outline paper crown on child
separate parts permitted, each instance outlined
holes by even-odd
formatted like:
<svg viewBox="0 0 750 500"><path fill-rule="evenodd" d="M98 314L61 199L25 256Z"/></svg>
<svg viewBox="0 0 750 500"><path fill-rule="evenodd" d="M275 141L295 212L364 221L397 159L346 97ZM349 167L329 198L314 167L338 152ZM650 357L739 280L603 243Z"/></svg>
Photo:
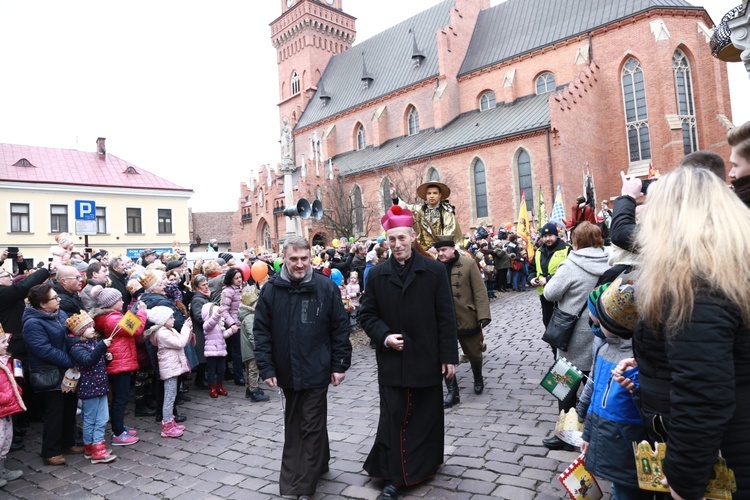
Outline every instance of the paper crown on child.
<svg viewBox="0 0 750 500"><path fill-rule="evenodd" d="M635 290L633 284L623 284L623 278L617 278L606 290L601 293L596 303L597 316L602 327L613 334L625 339L631 339L639 317L635 300Z"/></svg>
<svg viewBox="0 0 750 500"><path fill-rule="evenodd" d="M161 274L154 270L147 269L138 279L142 287L147 290L158 282L161 278Z"/></svg>
<svg viewBox="0 0 750 500"><path fill-rule="evenodd" d="M386 231L393 228L404 227L413 227L413 214L410 210L403 208L398 205L393 205L381 219L381 224Z"/></svg>
<svg viewBox="0 0 750 500"><path fill-rule="evenodd" d="M147 310L147 316L148 320L155 325L163 326L173 316L174 312L170 307L164 306L157 306Z"/></svg>
<svg viewBox="0 0 750 500"><path fill-rule="evenodd" d="M86 328L95 322L93 320L86 311L81 310L80 312L69 317L66 321L66 326L71 333L79 336L83 334Z"/></svg>
<svg viewBox="0 0 750 500"><path fill-rule="evenodd" d="M574 446L579 447L582 445L582 436L584 428L584 422L579 422L577 412L575 408L572 408L566 413L563 409L560 413L555 428L555 436L567 443Z"/></svg>
<svg viewBox="0 0 750 500"><path fill-rule="evenodd" d="M127 291L131 294L131 296L143 288L139 280L135 279L130 279L132 280L129 280L126 286Z"/></svg>
<svg viewBox="0 0 750 500"><path fill-rule="evenodd" d="M0 341L2 341L4 340L6 336L10 336L12 335L8 332L7 334L4 330L2 326L2 324L0 324Z"/></svg>
<svg viewBox="0 0 750 500"><path fill-rule="evenodd" d="M252 307L256 304L259 297L259 292L256 286L246 286L243 290L241 294L241 303L246 306Z"/></svg>

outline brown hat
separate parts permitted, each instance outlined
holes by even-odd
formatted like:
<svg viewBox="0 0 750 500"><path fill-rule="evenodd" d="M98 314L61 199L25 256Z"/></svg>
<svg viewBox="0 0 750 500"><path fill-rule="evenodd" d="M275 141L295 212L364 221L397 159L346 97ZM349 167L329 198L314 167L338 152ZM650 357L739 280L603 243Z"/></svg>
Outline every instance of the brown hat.
<svg viewBox="0 0 750 500"><path fill-rule="evenodd" d="M436 187L440 190L441 196L441 200L445 200L449 198L451 193L450 188L446 184L439 182L434 181L430 181L422 184L417 188L417 195L426 201L427 195L426 196L427 188L432 186Z"/></svg>
<svg viewBox="0 0 750 500"><path fill-rule="evenodd" d="M67 319L65 324L68 329L72 334L80 336L85 331L86 327L93 324L95 322L93 320L86 311L81 310L79 313L73 315Z"/></svg>

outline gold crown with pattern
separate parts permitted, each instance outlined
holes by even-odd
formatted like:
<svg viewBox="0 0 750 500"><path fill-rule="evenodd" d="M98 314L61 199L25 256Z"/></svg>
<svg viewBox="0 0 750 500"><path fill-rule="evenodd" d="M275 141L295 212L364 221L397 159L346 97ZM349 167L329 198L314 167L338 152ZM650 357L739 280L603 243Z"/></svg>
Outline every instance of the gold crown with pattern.
<svg viewBox="0 0 750 500"><path fill-rule="evenodd" d="M584 428L584 422L579 422L578 416L575 408L571 408L567 413L564 410L560 412L555 428L555 435L565 442L574 446L580 447L582 443L582 435Z"/></svg>
<svg viewBox="0 0 750 500"><path fill-rule="evenodd" d="M81 335L89 324L93 324L95 322L93 320L86 311L81 310L79 313L73 315L66 320L66 326L71 333L75 335Z"/></svg>
<svg viewBox="0 0 750 500"><path fill-rule="evenodd" d="M640 489L659 492L670 492L669 487L662 484L667 447L666 443L657 442L654 449L646 440L639 443L632 442L635 457L638 481ZM715 464L714 469L705 492L705 498L724 500L732 500L732 493L737 490L734 472L728 468L725 459L719 455Z"/></svg>

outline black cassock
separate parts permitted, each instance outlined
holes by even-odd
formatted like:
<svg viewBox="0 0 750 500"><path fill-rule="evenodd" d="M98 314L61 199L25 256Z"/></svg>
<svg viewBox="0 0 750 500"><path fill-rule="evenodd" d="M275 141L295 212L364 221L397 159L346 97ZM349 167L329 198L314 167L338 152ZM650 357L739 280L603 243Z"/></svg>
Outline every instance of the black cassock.
<svg viewBox="0 0 750 500"><path fill-rule="evenodd" d="M380 403L380 417L377 432L373 446L364 464L364 469L370 476L388 481L397 486L411 486L434 476L443 462L444 440L444 413L442 397L442 386L415 388L396 387L379 385Z"/></svg>

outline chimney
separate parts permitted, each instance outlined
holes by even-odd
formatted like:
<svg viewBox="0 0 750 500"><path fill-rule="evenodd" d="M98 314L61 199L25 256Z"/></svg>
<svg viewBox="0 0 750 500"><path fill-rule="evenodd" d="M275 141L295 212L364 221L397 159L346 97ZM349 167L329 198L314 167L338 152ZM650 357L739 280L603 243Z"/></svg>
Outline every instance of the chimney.
<svg viewBox="0 0 750 500"><path fill-rule="evenodd" d="M96 140L98 156L103 157L106 155L106 151L105 144L106 138L100 137Z"/></svg>

